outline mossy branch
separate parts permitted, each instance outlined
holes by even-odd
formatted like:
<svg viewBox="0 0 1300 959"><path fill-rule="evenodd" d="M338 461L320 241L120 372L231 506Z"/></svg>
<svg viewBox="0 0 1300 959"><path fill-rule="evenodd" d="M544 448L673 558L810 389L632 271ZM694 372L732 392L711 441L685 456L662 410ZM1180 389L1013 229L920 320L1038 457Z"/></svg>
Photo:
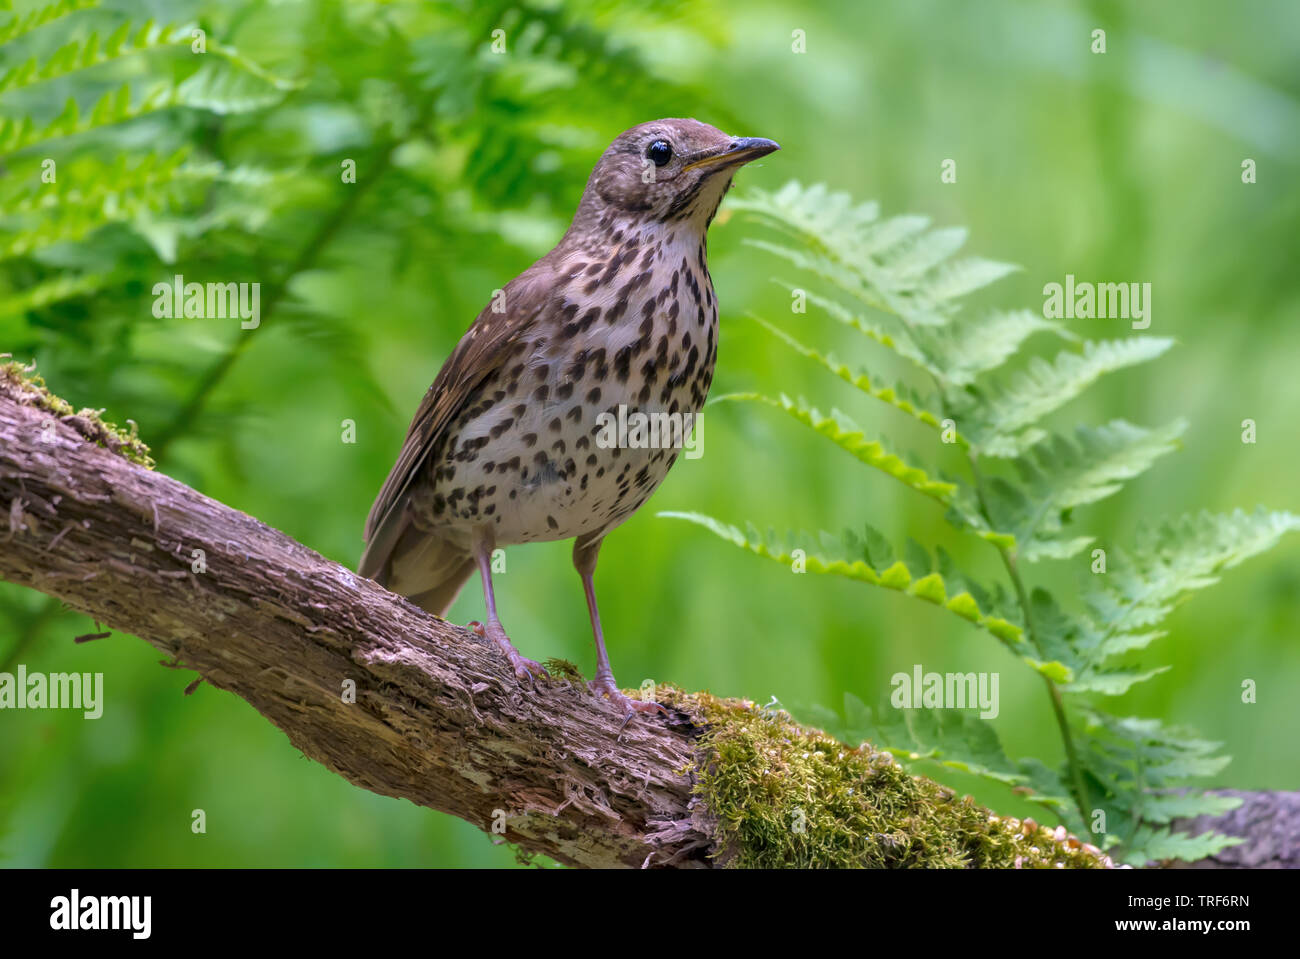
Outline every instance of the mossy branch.
<svg viewBox="0 0 1300 959"><path fill-rule="evenodd" d="M1063 832L998 816L932 781L909 775L888 756L865 744L854 748L753 704L659 686L656 698L673 708L670 718L639 719L622 728L622 712L570 678L523 689L491 643L423 611L255 520L148 468L143 445L91 415L73 413L13 363L0 367L0 521L0 577L44 592L110 627L140 636L213 686L237 693L283 730L302 752L363 788L450 813L491 832L495 823L518 848L576 866L1101 866L1108 860Z"/></svg>

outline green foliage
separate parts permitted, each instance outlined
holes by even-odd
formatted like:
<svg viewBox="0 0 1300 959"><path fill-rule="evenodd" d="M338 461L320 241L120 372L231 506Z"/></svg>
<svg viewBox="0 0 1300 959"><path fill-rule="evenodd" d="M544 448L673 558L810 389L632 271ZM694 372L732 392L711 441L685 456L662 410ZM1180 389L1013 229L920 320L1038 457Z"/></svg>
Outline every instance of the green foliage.
<svg viewBox="0 0 1300 959"><path fill-rule="evenodd" d="M911 549L909 562L896 561L873 530L866 538L760 535L700 514L667 514L697 523L742 548L805 572L844 576L944 606L1001 640L1049 685L1067 759L1057 771L1031 758L1009 761L992 726L971 714L909 709L873 713L849 696L845 723L824 709L818 715L911 761L930 760L1013 787L1057 813L1073 831L1093 828L1104 811L1103 842L1132 862L1204 856L1231 841L1212 836L1191 838L1168 830L1170 819L1224 809L1224 802L1182 789L1187 780L1214 774L1228 761L1209 743L1149 720L1114 719L1102 712L1094 697L1121 694L1169 668L1136 666L1128 655L1164 634L1156 628L1179 601L1215 582L1222 571L1273 546L1285 532L1300 529L1300 517L1280 511L1187 516L1139 530L1132 548L1097 551L1077 608L1064 608L1046 588L1027 589L1020 570L1027 564L1077 558L1096 538L1075 525L1075 510L1111 496L1177 446L1185 420L1149 429L1122 420L1060 433L1048 418L1108 373L1156 359L1173 344L1168 338L1142 336L1072 345L1049 361L1022 350L1035 333L1073 339L1060 325L1024 311L963 313L957 299L1010 273L1011 267L983 259L952 259L966 238L962 230L931 229L925 217L880 219L877 204L853 204L846 195L791 183L775 193L755 191L734 205L784 235L782 241L750 241L831 288L830 294L787 288L922 371L922 385L878 386L878 376L852 367L763 322L786 346L875 399L939 432L934 460L946 445L963 452L970 478L934 480L928 468L904 460L837 410L826 416L804 400L736 393L782 410L867 464L946 507L950 524L991 544L1002 555L1014 603L931 562L926 549Z"/></svg>
<svg viewBox="0 0 1300 959"><path fill-rule="evenodd" d="M1024 641L1023 629L993 611L1006 608L1005 595L990 599L988 593L964 579L951 568L945 554L940 553L940 562L934 565L923 551L919 562L914 554L906 561L897 559L887 541L871 527L866 527L864 536L847 530L838 541L824 532L815 545L807 534L789 534L783 538L774 533L762 534L751 524L743 530L697 513L665 512L663 516L681 519L701 525L723 538L756 554L799 569L842 576L911 595L944 608L981 627L1013 648Z"/></svg>

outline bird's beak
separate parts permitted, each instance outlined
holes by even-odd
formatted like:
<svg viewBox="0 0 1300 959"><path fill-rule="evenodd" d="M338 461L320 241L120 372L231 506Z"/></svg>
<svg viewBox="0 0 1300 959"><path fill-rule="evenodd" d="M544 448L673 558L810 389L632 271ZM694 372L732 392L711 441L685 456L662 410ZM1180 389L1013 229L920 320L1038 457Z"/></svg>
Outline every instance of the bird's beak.
<svg viewBox="0 0 1300 959"><path fill-rule="evenodd" d="M775 141L764 138L753 137L749 138L735 138L725 147L719 150L702 153L684 166L685 170L711 165L740 165L779 150L780 146Z"/></svg>

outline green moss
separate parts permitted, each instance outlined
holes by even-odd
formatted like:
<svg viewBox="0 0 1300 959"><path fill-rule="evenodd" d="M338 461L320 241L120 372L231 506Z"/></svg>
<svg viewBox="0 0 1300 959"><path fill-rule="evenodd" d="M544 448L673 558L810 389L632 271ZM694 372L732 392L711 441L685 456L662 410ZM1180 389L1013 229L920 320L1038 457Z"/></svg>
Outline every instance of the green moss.
<svg viewBox="0 0 1300 959"><path fill-rule="evenodd" d="M87 408L77 411L65 400L49 391L42 378L34 372L34 367L26 367L17 361L0 362L0 391L21 403L47 411L75 428L83 437L145 468L151 469L155 466L148 447L138 437L135 424L131 422L129 431L102 419L99 411Z"/></svg>
<svg viewBox="0 0 1300 959"><path fill-rule="evenodd" d="M876 751L868 744L850 748L820 731L797 725L786 712L759 708L749 701L719 699L706 693L689 694L670 686L660 686L657 698L689 714L703 730L700 742L707 759L692 770L697 780L695 790L718 821L719 859L733 867L1018 868L1099 868L1109 863L1100 852L1072 837L1025 820L1000 817L940 784L908 774L888 753Z"/></svg>
<svg viewBox="0 0 1300 959"><path fill-rule="evenodd" d="M585 684L585 679L581 671L576 665L569 661L557 658L545 659L542 664L553 679L564 680L577 685Z"/></svg>

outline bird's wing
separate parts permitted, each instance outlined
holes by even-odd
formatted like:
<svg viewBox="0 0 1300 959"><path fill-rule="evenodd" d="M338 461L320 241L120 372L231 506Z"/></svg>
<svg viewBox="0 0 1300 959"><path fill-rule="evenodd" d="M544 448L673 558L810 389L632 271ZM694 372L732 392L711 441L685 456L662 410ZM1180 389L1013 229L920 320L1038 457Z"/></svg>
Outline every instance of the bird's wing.
<svg viewBox="0 0 1300 959"><path fill-rule="evenodd" d="M408 523L405 507L411 485L448 424L453 421L465 402L484 379L504 365L520 335L531 327L549 300L552 286L544 281L538 264L512 281L504 289L505 312L493 312L491 304L481 312L459 342L424 397L412 421L399 456L373 504L365 525L366 547L358 567L361 574L373 578L382 573L393 547Z"/></svg>

